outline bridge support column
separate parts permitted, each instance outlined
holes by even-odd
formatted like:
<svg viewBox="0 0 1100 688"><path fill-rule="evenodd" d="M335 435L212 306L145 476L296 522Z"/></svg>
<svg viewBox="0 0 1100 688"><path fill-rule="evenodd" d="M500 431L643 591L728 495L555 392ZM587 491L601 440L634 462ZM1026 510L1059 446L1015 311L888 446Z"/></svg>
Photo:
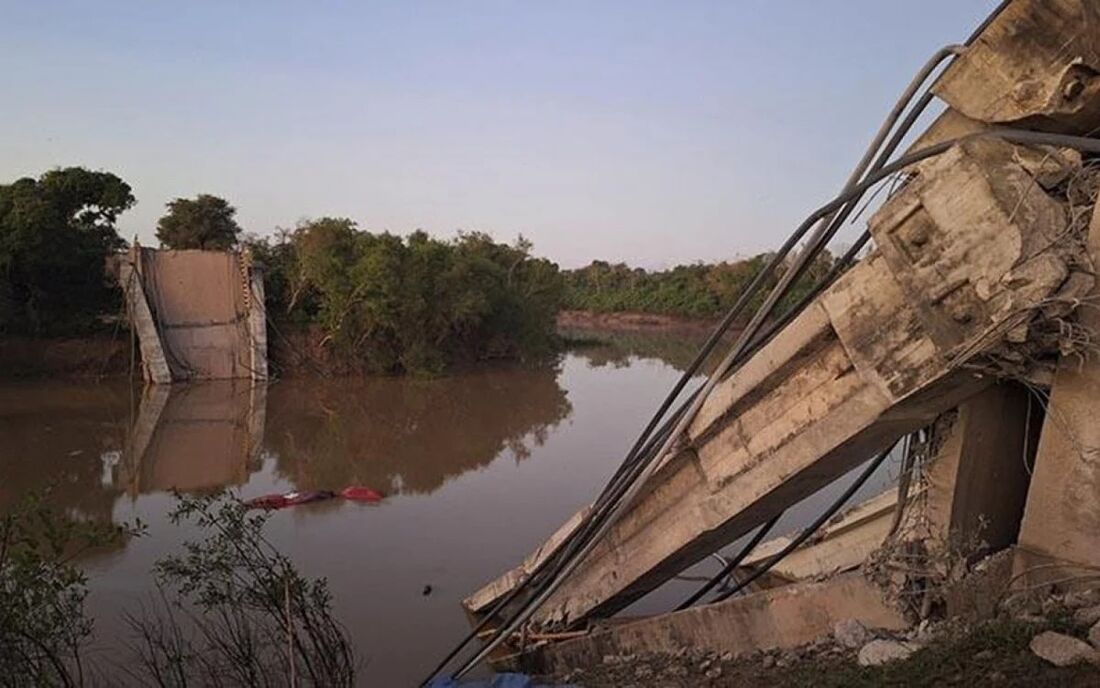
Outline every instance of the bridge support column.
<svg viewBox="0 0 1100 688"><path fill-rule="evenodd" d="M1042 431L1020 536L1021 557L1018 563L1018 574L1033 569L1034 575L1020 577L1035 582L1085 575L1091 572L1100 578L1100 401L1100 358L1094 353L1086 358L1071 356L1060 361L1051 390L1046 419ZM1094 338L1100 333L1100 288L1099 282L1085 299L1086 305L1078 309L1078 324ZM1100 265L1100 213L1094 213L1089 234L1089 251L1094 265Z"/></svg>

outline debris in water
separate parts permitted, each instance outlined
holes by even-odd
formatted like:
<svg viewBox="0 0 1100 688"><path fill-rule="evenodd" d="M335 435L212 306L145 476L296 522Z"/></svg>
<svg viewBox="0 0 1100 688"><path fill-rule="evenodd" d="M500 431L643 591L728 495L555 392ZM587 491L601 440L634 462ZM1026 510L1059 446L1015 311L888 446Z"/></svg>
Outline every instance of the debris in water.
<svg viewBox="0 0 1100 688"><path fill-rule="evenodd" d="M331 499L338 497L354 501L368 502L372 503L381 501L384 497L381 493L368 487L358 486L345 487L339 494L331 490L309 491L295 491L282 494L270 494L247 500L243 503L249 509L260 509L271 510Z"/></svg>
<svg viewBox="0 0 1100 688"><path fill-rule="evenodd" d="M383 499L384 495L368 487L358 486L350 486L341 491L340 495L344 498L355 501L372 502L377 502Z"/></svg>
<svg viewBox="0 0 1100 688"><path fill-rule="evenodd" d="M274 510L333 498L337 495L331 491L295 491L282 494L274 494L262 496L245 501L245 506L249 509L257 509Z"/></svg>

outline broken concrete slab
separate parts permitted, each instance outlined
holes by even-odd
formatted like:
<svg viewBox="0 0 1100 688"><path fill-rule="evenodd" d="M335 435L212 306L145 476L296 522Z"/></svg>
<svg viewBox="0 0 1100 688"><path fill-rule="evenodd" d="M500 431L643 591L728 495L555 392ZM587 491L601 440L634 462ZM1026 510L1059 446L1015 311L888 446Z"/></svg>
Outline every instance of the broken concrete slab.
<svg viewBox="0 0 1100 688"><path fill-rule="evenodd" d="M257 270L254 274L249 256L227 251L177 250L153 250L135 246L120 267L120 274L141 345L147 381L161 384L173 381L242 378L267 379L266 346L266 316L264 308L262 278Z"/></svg>
<svg viewBox="0 0 1100 688"><path fill-rule="evenodd" d="M771 571L772 575L787 582L810 579L855 568L865 561L869 555L881 546L891 530L898 505L898 489L893 488L851 508L822 528L818 535L777 563ZM782 536L762 543L743 560L742 567L749 571L789 545L792 536Z"/></svg>
<svg viewBox="0 0 1100 688"><path fill-rule="evenodd" d="M952 65L944 72L932 91L965 117L990 124L1008 124L1068 133L1086 133L1095 126L1100 106L1100 6L1090 0L1013 0Z"/></svg>
<svg viewBox="0 0 1100 688"><path fill-rule="evenodd" d="M783 649L796 647L829 635L838 622L855 618L868 628L896 631L906 627L905 619L882 600L879 590L857 574L844 574L826 582L797 584L759 592L717 603L614 626L582 637L538 648L524 659L529 668L560 674L569 668L599 663L604 656L652 653L675 653L685 648L740 656L764 649Z"/></svg>
<svg viewBox="0 0 1100 688"><path fill-rule="evenodd" d="M140 249L135 246L119 264L119 277L128 309L128 317L138 337L144 379L155 384L171 384L172 377L154 315L148 300L141 274L140 262L142 255Z"/></svg>
<svg viewBox="0 0 1100 688"><path fill-rule="evenodd" d="M1033 563L1021 560L1020 571L1037 566L1036 571L1040 578L1054 578L1087 574L1090 570L1100 578L1100 425L1097 421L1096 405L1100 395L1100 359L1094 354L1064 357L1059 363L1049 397L1047 416L1042 428L1034 470L1019 538L1020 546L1028 552ZM1100 284L1085 298L1089 306L1078 311L1077 325L1088 333L1100 333L1100 310L1095 305L1100 298ZM1100 265L1100 213L1094 213L1089 231L1089 250L1094 265ZM1066 563L1065 570L1058 572L1058 561ZM1028 576L1021 576L1022 584Z"/></svg>
<svg viewBox="0 0 1100 688"><path fill-rule="evenodd" d="M720 383L689 428L688 448L661 467L643 494L540 612L538 621L574 623L589 615L607 615L625 606L675 574L846 472L906 433L922 427L988 385L991 380L966 369L967 364L1007 346L1003 335L1033 317L1035 309L1066 280L1072 255L1060 251L1068 226L1065 209L1042 189L1017 161L1017 147L994 140L975 140L960 144L931 164L877 214L870 224L880 248L844 275L734 375ZM478 598L485 602L509 587L505 583ZM979 266L972 265L974 255L984 256Z"/></svg>
<svg viewBox="0 0 1100 688"><path fill-rule="evenodd" d="M897 523L900 539L929 541L996 552L1014 543L1023 513L1029 479L1028 466L1032 465L1042 416L1041 406L1030 404L1030 395L1021 385L998 383L962 403L957 414L938 428L937 449L921 468L921 478L912 484L905 499L903 520ZM772 570L775 575L787 581L811 579L857 567L882 546L895 527L899 506L898 488L893 488L853 507L826 524L815 537L780 561ZM788 545L791 537L783 536L760 544L742 563L749 571Z"/></svg>

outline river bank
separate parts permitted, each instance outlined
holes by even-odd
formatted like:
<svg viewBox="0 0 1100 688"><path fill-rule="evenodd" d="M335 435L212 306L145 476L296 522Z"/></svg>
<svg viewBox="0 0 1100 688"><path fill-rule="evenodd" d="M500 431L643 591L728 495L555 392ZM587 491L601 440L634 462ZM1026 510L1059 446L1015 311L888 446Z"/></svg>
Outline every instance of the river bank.
<svg viewBox="0 0 1100 688"><path fill-rule="evenodd" d="M126 375L130 368L130 348L128 336L113 336L105 334L77 338L49 339L22 337L0 337L0 379L60 377L74 379L82 379Z"/></svg>
<svg viewBox="0 0 1100 688"><path fill-rule="evenodd" d="M728 687L753 685L762 688L873 688L884 685L929 688L942 686L1083 687L1100 685L1100 588L1082 592L1009 598L992 616L967 621L960 619L925 624L901 635L873 631L853 621L840 623L834 633L797 648L765 650L742 656L697 651L687 647L674 654L608 655L597 665L576 668L549 679L570 682L590 688L640 688L650 685Z"/></svg>
<svg viewBox="0 0 1100 688"><path fill-rule="evenodd" d="M671 315L639 312L603 312L579 310L561 310L557 316L557 325L559 329L589 329L621 331L672 331L694 333L707 333L718 324L718 319L702 319Z"/></svg>
<svg viewBox="0 0 1100 688"><path fill-rule="evenodd" d="M0 513L26 495L50 489L52 506L97 524L141 521L149 526L146 535L81 561L91 592L86 612L95 620L95 651L107 652L129 633L123 611L139 609L153 589L152 567L167 552L176 552L189 533L169 522L173 489L192 496L229 488L244 499L303 490L338 490L351 485L367 486L385 495L383 502L368 505L331 500L274 512L265 532L270 541L297 564L303 575L328 579L338 615L363 662L361 685L413 686L469 627L459 601L593 496L592 491L614 471L630 436L680 374L674 365L655 355L617 357L611 345L564 353L554 365L492 366L430 379L407 376L327 379L314 375L254 386L250 381L200 382L151 388L142 395L120 377L98 381L30 380L0 385ZM686 593L681 587L653 600L664 607ZM501 513L510 513L507 529L498 527Z"/></svg>
<svg viewBox="0 0 1100 688"><path fill-rule="evenodd" d="M140 366L140 351L131 352L130 333L120 328L117 332L65 338L0 337L0 379L28 379L54 377L76 380L127 376L132 366ZM664 357L689 361L700 343L716 324L714 320L655 314L626 312L608 313L572 310L559 312L556 322L562 351L575 348L575 338L604 340L611 336L619 346L616 353L623 354L637 348L652 350L655 341L664 343L663 349L675 349L676 353ZM365 361L337 353L327 342L324 333L317 327L308 328L272 326L268 339L268 356L273 372L280 377L320 376L325 377L358 377L374 374ZM622 339L632 334L643 335L640 347ZM459 366L448 373L454 373L477 367L485 362Z"/></svg>

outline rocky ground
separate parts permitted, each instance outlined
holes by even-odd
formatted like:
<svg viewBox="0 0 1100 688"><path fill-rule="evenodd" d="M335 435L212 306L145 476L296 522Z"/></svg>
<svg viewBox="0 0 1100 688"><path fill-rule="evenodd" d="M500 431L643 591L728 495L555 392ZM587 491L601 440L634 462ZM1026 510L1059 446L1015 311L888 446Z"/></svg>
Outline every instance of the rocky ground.
<svg viewBox="0 0 1100 688"><path fill-rule="evenodd" d="M744 658L685 650L673 655L607 656L600 665L576 670L552 679L588 688L732 686L839 688L890 686L1034 686L1043 688L1100 686L1100 590L1035 599L1011 601L992 619L969 625L956 622L925 623L910 633L898 637L872 632L853 621L838 623L832 636L795 649L766 651Z"/></svg>

